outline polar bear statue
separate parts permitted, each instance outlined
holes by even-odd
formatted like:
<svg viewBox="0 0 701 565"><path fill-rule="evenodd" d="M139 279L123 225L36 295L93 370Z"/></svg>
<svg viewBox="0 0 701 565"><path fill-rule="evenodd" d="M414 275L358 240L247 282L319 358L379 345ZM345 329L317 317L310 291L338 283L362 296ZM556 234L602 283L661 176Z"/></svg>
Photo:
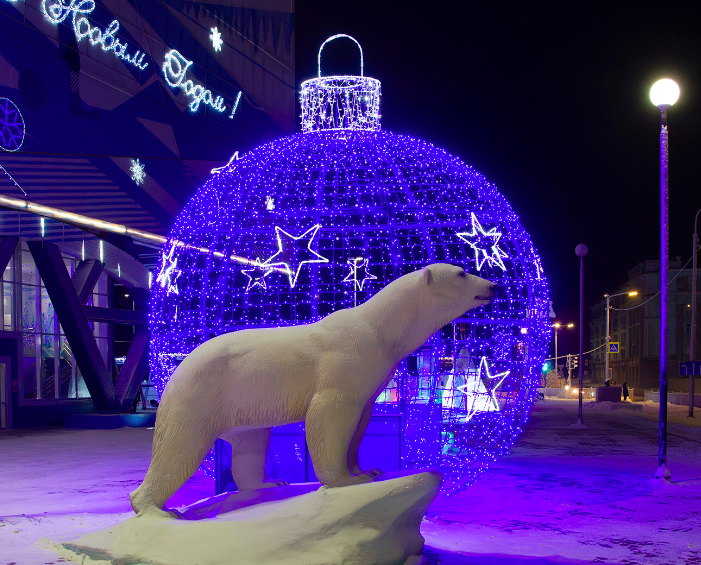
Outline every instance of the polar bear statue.
<svg viewBox="0 0 701 565"><path fill-rule="evenodd" d="M446 264L434 264L396 279L362 305L334 312L316 323L297 326L243 330L218 336L197 347L176 369L166 387L157 413L151 462L143 483L129 495L135 512L154 506L161 508L170 497L194 473L218 437L232 444L232 474L240 491L278 485L264 475L271 427L305 421L306 437L316 476L324 486L335 487L373 481L374 474L358 468L358 449L370 419L375 398L383 391L400 361L423 344L435 332L470 309L491 303L494 283L466 273L462 268Z"/></svg>

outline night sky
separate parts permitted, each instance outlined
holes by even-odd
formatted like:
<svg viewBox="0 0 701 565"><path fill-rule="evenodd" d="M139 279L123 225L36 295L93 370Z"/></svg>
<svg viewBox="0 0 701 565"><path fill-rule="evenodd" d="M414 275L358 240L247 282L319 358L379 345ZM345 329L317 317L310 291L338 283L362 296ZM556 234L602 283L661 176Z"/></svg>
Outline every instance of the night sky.
<svg viewBox="0 0 701 565"><path fill-rule="evenodd" d="M585 258L585 325L589 318L589 306L627 281L627 271L643 260L660 258L659 111L649 100L649 88L658 78L671 77L681 85L681 98L669 112L670 148L670 257L691 258L694 214L701 206L701 187L698 170L701 156L701 2L666 2L662 4L606 3L605 10L587 6L550 9L530 3L423 3L421 8L398 2L336 2L308 0L296 3L296 82L316 76L316 55L321 42L335 33L349 33L363 45L366 75L382 80L382 129L420 137L456 155L494 182L516 211L541 256L559 322L579 322L579 260L573 251L577 244L586 243L590 252ZM324 48L324 74L358 74L357 48L348 40L337 40ZM577 349L576 331L561 337L567 353Z"/></svg>

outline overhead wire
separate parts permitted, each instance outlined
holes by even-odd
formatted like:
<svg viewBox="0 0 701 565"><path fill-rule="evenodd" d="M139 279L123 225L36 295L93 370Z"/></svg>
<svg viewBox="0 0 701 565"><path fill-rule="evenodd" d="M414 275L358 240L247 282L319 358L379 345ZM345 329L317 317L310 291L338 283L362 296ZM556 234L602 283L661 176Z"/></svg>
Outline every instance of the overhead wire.
<svg viewBox="0 0 701 565"><path fill-rule="evenodd" d="M612 310L623 311L631 310L640 307L644 305L655 298L661 293L659 291L645 301L641 303L631 307L627 308L622 308L608 307ZM679 270L673 278L668 281L671 283L675 280L692 260L691 257Z"/></svg>
<svg viewBox="0 0 701 565"><path fill-rule="evenodd" d="M659 291L643 302L634 306L627 308L622 308L608 307L612 310L625 311L634 309L640 307L644 305L655 298L661 293ZM692 259L691 257L668 282L671 283L675 280L688 265ZM582 353L582 355L586 355L598 350L605 346L607 342L604 342L599 346L591 350ZM570 355L579 355L577 354L568 354L555 357L550 357L543 359L546 361L554 360L567 357Z"/></svg>

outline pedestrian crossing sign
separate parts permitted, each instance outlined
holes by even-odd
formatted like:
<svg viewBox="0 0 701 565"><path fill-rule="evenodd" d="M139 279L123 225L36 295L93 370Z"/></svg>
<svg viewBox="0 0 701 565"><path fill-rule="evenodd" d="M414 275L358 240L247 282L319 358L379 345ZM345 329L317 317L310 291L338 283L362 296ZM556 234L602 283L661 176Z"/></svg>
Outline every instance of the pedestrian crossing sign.
<svg viewBox="0 0 701 565"><path fill-rule="evenodd" d="M619 351L619 342L609 342L609 353L618 353Z"/></svg>

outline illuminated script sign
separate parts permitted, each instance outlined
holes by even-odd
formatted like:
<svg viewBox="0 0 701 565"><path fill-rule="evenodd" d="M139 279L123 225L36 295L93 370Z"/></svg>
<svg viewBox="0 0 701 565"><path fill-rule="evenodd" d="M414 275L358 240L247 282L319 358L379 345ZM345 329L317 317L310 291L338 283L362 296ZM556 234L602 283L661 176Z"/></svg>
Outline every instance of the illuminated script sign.
<svg viewBox="0 0 701 565"><path fill-rule="evenodd" d="M96 5L94 0L42 0L42 7L46 19L52 23L57 24L64 22L69 16L77 42L86 37L94 47L98 45L106 52L111 51L117 58L127 62L143 71L149 63L143 61L146 54L138 50L132 54L128 53L129 45L116 37L120 24L118 20L113 20L105 30L90 23L86 16L93 12ZM172 49L166 53L162 68L166 82L172 88L181 88L189 99L188 108L195 113L202 103L221 113L228 110L222 95L215 95L208 89L187 76L193 62L187 59L176 49ZM239 92L232 104L229 118L233 118L240 102L241 92Z"/></svg>
<svg viewBox="0 0 701 565"><path fill-rule="evenodd" d="M177 50L173 49L166 53L163 68L165 79L168 85L174 88L181 88L187 96L191 98L189 105L191 111L196 112L201 102L219 112L225 111L226 107L222 95L215 98L210 90L206 89L203 85L195 83L192 79L186 79L187 72L189 68L193 63L185 58Z"/></svg>
<svg viewBox="0 0 701 565"><path fill-rule="evenodd" d="M145 69L148 63L143 62L145 54L139 51L131 55L127 54L128 44L121 42L116 36L120 24L116 19L104 30L90 24L85 15L92 13L95 7L95 0L43 0L42 5L45 17L51 22L57 24L62 22L72 13L72 24L77 42L87 37L92 45L100 45L104 51L112 51L116 57L132 64L141 70Z"/></svg>

